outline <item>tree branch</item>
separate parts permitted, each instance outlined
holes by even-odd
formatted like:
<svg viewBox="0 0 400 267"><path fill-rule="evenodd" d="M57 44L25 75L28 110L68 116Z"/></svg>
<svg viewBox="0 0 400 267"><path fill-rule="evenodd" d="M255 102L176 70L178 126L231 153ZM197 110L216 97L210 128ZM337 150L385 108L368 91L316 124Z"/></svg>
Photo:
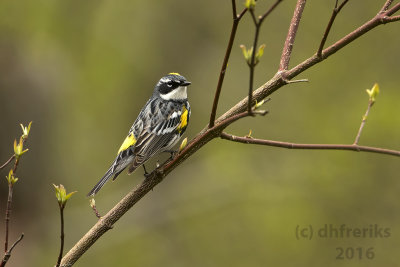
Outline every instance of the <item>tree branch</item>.
<svg viewBox="0 0 400 267"><path fill-rule="evenodd" d="M13 185L12 183L8 183L8 194L6 210L5 219L5 239L4 252L7 253L8 249L9 230L9 224L11 212L11 208L13 192Z"/></svg>
<svg viewBox="0 0 400 267"><path fill-rule="evenodd" d="M6 210L5 219L5 241L4 245L5 249L4 250L5 254L4 256L5 258L8 250L9 228L9 224L11 212L12 208L11 209L13 194L13 183L9 181L8 184L8 194ZM15 161L12 173L13 173L14 176L16 173L20 158L20 157L14 155ZM7 261L8 259L11 256L8 256Z"/></svg>
<svg viewBox="0 0 400 267"><path fill-rule="evenodd" d="M7 177L8 187L8 194L6 210L5 219L5 234L4 251L4 255L0 267L5 266L11 256L11 253L14 248L23 238L24 234L22 234L20 238L13 244L8 251L9 228L9 224L11 212L11 208L13 195L13 185L19 180L15 177L19 161L22 155L28 151L28 149L23 150L23 147L28 138L31 127L32 121L25 128L21 123L20 125L22 129L22 134L19 140L18 144L16 139L14 142L14 153L6 163L2 165L0 169L5 168L3 167L7 166L14 158L15 160L13 168L9 173Z"/></svg>
<svg viewBox="0 0 400 267"><path fill-rule="evenodd" d="M5 235L4 250L5 254L3 259L5 258L8 251L9 228L9 224L11 213L12 207L11 209L12 204L13 192L13 183L9 181L8 184L8 194L6 210L5 219ZM20 157L14 155L15 160L12 172L14 176L16 173L20 158ZM11 255L7 256L7 260L8 260L10 256ZM26 139L24 139L23 143L24 143Z"/></svg>
<svg viewBox="0 0 400 267"><path fill-rule="evenodd" d="M258 39L259 35L259 31L261 26L262 21L257 21L257 18L255 17L254 10L250 9L251 16L252 18L256 28L254 37L253 46L251 57L251 60L249 66L250 71L249 80L248 101L248 112L251 113L252 109L252 97L253 87L254 77L255 61L255 57L257 46Z"/></svg>
<svg viewBox="0 0 400 267"><path fill-rule="evenodd" d="M294 42L301 18L306 2L306 0L298 0L297 3L290 25L287 37L284 46L281 57L279 71L286 71L288 68Z"/></svg>
<svg viewBox="0 0 400 267"><path fill-rule="evenodd" d="M387 0L383 6L379 13L384 13L389 8L393 1L394 0Z"/></svg>
<svg viewBox="0 0 400 267"><path fill-rule="evenodd" d="M4 168L15 158L15 154L13 154L1 167L0 165L0 170Z"/></svg>
<svg viewBox="0 0 400 267"><path fill-rule="evenodd" d="M0 267L4 267L8 261L11 256L11 253L12 251L19 242L23 239L24 235L24 233L22 233L18 239L13 243L9 250L5 252L5 254L0 265Z"/></svg>
<svg viewBox="0 0 400 267"><path fill-rule="evenodd" d="M255 33L253 42L253 46L250 63L249 66L250 71L249 80L248 103L248 105L247 110L249 114L251 114L253 105L252 96L253 91L254 75L255 67L257 63L255 58L256 53L259 34L262 24L265 19L278 5L282 0L277 0L270 8L267 12L262 15L257 19L254 13L254 9L250 9L250 13L253 21L255 25Z"/></svg>
<svg viewBox="0 0 400 267"><path fill-rule="evenodd" d="M248 144L254 144L261 145L278 147L292 149L302 149L325 150L349 150L358 152L362 151L391 155L400 157L400 151L378 148L376 147L362 146L355 144L348 145L344 144L302 144L287 142L269 140L249 138L250 137L242 137L236 136L222 132L220 136L223 139L241 143Z"/></svg>
<svg viewBox="0 0 400 267"><path fill-rule="evenodd" d="M284 0L276 0L276 1L264 14L259 17L259 19L261 22L272 13L272 11Z"/></svg>
<svg viewBox="0 0 400 267"><path fill-rule="evenodd" d="M310 57L291 69L285 72L284 76L280 71L272 78L253 92L253 100L260 101L270 95L283 86L287 84L287 80L293 78L329 57L350 43L354 41L366 33L380 25L392 22L385 14L378 14L370 20L355 30L345 36L327 48L322 51L322 56L319 58L316 54ZM226 118L243 111L247 108L248 102L248 98L247 96L229 110L219 117L216 122L226 119ZM398 8L396 4L396 11L400 9L400 4L398 4Z"/></svg>
<svg viewBox="0 0 400 267"><path fill-rule="evenodd" d="M362 121L359 129L354 142L353 144L356 145L358 144L361 134L367 119L369 112L371 108L374 103L372 100L369 100L367 109L362 119Z"/></svg>
<svg viewBox="0 0 400 267"><path fill-rule="evenodd" d="M218 102L218 98L214 98L214 103L209 125L207 126L190 141L186 147L171 161L165 163L159 168L152 172L142 183L137 186L130 192L113 208L92 227L71 249L63 258L61 262L61 266L68 267L72 266L96 241L99 238L111 228L113 224L121 218L128 210L167 176L171 172L183 162L214 138L220 137L222 132L228 125L241 118L248 116L247 108L248 102L248 97L246 97L225 113L214 121L216 108ZM337 52L345 46L379 25L390 22L387 17L389 11L379 14L367 22L332 45L322 51L321 57L314 55L304 61L291 69L287 70L294 38L305 2L305 0L298 0L293 23L297 25L291 25L285 47L282 54L280 70L285 70L285 77L282 75L282 71L280 71L266 83L253 92L253 99L258 101L262 100L286 84L285 78L291 79ZM346 150L352 150L371 151L375 149L361 146L344 145ZM226 65L224 63L219 77L223 76ZM395 7L398 10L396 6L389 10L392 12ZM218 86L216 91L220 91L220 87ZM332 149L327 145L326 149Z"/></svg>
<svg viewBox="0 0 400 267"><path fill-rule="evenodd" d="M215 93L213 104L210 116L209 126L210 128L214 126L219 99L222 88L223 83L229 59L235 38L238 25L240 21L243 16L247 11L246 7L238 16L236 13L236 7L235 0L232 0L232 1L233 22L229 40L221 69L217 86Z"/></svg>
<svg viewBox="0 0 400 267"><path fill-rule="evenodd" d="M60 236L60 249L58 258L57 262L56 267L59 267L62 259L64 244L64 212L63 214L64 209L65 208L60 206L60 219L61 223Z"/></svg>
<svg viewBox="0 0 400 267"><path fill-rule="evenodd" d="M321 57L322 51L328 36L334 21L337 15L344 6L349 0L344 0L340 6L338 8L338 0L336 0L335 6L332 12L332 14L327 26L324 34L317 52L317 56L320 57Z"/></svg>
<svg viewBox="0 0 400 267"><path fill-rule="evenodd" d="M99 219L97 223L85 234L63 258L60 265L62 267L72 266L96 241L96 240L113 227L113 226L126 212L159 183L174 169L190 156L214 138L218 137L225 128L234 122L250 115L246 110L245 112L239 113L224 120L213 127L208 129L202 134L197 135L173 160L168 161L148 175L144 181L130 192L115 206L105 215ZM265 115L266 111L254 111L251 113L256 114Z"/></svg>
<svg viewBox="0 0 400 267"><path fill-rule="evenodd" d="M397 4L385 12L380 15L390 16L397 12L400 8L400 3L397 3Z"/></svg>
<svg viewBox="0 0 400 267"><path fill-rule="evenodd" d="M386 23L391 22L399 21L400 19L400 15L396 15L398 16L393 16L385 18L385 21Z"/></svg>

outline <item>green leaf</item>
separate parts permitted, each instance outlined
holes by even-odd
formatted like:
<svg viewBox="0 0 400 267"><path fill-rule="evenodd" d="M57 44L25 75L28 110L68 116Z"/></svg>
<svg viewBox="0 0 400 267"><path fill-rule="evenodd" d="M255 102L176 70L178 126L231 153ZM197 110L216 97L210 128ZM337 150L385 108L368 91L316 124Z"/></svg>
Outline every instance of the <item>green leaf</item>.
<svg viewBox="0 0 400 267"><path fill-rule="evenodd" d="M263 100L259 102L256 101L256 103L254 107L256 109L257 109L265 103L265 100Z"/></svg>
<svg viewBox="0 0 400 267"><path fill-rule="evenodd" d="M14 141L14 151L16 158L18 158L22 155L28 151L28 149L23 150L23 137L22 135L19 141L19 142L18 144L16 138Z"/></svg>
<svg viewBox="0 0 400 267"><path fill-rule="evenodd" d="M254 9L255 5L256 5L256 1L254 0L246 0L245 5L246 8L249 9Z"/></svg>
<svg viewBox="0 0 400 267"><path fill-rule="evenodd" d="M18 181L18 178L14 177L13 171L12 168L9 172L8 176L6 176L6 178L8 182L8 183L13 185L14 184Z"/></svg>
<svg viewBox="0 0 400 267"><path fill-rule="evenodd" d="M240 45L240 47L242 50L243 55L247 63L249 60L249 56L248 51L245 45Z"/></svg>
<svg viewBox="0 0 400 267"><path fill-rule="evenodd" d="M23 124L20 124L21 127L23 132L22 138L24 139L28 138L29 133L31 128L32 122L32 120L28 125L27 127L24 127Z"/></svg>
<svg viewBox="0 0 400 267"><path fill-rule="evenodd" d="M90 205L93 209L94 208L96 204L95 205L95 200L96 199L92 198L90 200Z"/></svg>
<svg viewBox="0 0 400 267"><path fill-rule="evenodd" d="M53 185L55 188L55 194L60 207L63 208L65 207L66 203L73 194L77 192L75 191L68 194L67 193L65 187L61 184L58 186L54 184Z"/></svg>
<svg viewBox="0 0 400 267"><path fill-rule="evenodd" d="M366 89L366 91L369 96L370 101L375 102L375 100L380 91L378 83L375 83L373 87L369 90L370 89Z"/></svg>
<svg viewBox="0 0 400 267"><path fill-rule="evenodd" d="M19 149L18 144L17 146L17 141L15 138L14 143L14 151L15 155L18 155Z"/></svg>
<svg viewBox="0 0 400 267"><path fill-rule="evenodd" d="M181 143L180 147L179 148L179 153L181 151L186 147L187 143L187 137L185 138L184 139Z"/></svg>
<svg viewBox="0 0 400 267"><path fill-rule="evenodd" d="M264 50L266 46L265 44L262 44L258 49L256 56L256 62L258 63L260 59L263 55L264 54Z"/></svg>
<svg viewBox="0 0 400 267"><path fill-rule="evenodd" d="M71 192L65 196L65 201L67 201L71 196L77 192L78 191L75 191Z"/></svg>

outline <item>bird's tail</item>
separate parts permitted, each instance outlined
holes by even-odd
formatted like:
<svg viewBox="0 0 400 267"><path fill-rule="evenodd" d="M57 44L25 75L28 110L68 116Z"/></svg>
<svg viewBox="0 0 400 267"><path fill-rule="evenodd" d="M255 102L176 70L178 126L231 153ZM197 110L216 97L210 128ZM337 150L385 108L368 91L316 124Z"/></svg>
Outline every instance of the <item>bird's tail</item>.
<svg viewBox="0 0 400 267"><path fill-rule="evenodd" d="M114 163L108 170L105 174L99 181L92 189L87 195L88 197L91 196L93 197L105 184L114 174L114 179L119 175L122 170L118 172L115 172L115 168Z"/></svg>

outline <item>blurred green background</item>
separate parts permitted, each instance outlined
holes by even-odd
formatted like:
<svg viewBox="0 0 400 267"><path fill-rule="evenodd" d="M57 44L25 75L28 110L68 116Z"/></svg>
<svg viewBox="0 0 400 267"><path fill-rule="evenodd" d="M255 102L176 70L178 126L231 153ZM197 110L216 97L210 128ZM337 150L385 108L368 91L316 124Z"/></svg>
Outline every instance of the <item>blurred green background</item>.
<svg viewBox="0 0 400 267"><path fill-rule="evenodd" d="M59 250L59 225L58 208L52 183L63 183L69 191L78 190L66 207L66 252L96 221L85 195L108 168L127 132L160 77L170 72L179 72L192 82L189 93L193 114L186 135L190 139L206 125L231 25L230 1L189 1L179 0L157 1L5 1L0 3L0 158L2 163L11 155L13 139L20 136L19 124L34 121L28 145L30 150L23 158L17 175L20 179L15 188L11 229L11 242L23 231L26 237L14 251L8 266L54 266ZM277 148L245 145L215 139L186 161L134 207L77 262L75 266L398 266L400 241L399 224L400 163L398 158L383 155L337 151L295 151ZM399 60L400 22L379 27L348 46L324 62L301 74L298 78L308 78L310 82L286 86L274 94L266 107L270 112L268 116L243 119L229 128L228 132L242 136L252 129L254 137L305 143L352 143L367 105L368 97L364 90L378 82L382 88L361 137L360 144L396 149L400 149ZM296 1L287 0L266 20L261 30L260 43L266 43L265 54L256 70L255 86L261 85L274 75ZM250 16L245 16L239 27L218 110L221 114L246 95L248 81L248 70L239 48L240 44L251 45L254 30ZM294 48L291 67L309 57L316 51L335 1L309 0L306 6ZM316 229L326 224L362 228L374 224L392 229L389 238L325 238L297 241L294 229L311 225ZM338 17L328 40L330 44L374 16L385 1L351 1ZM121 174L116 182L107 184L96 198L99 210L103 214L144 178L141 169L130 176ZM375 259L336 260L337 247L374 247ZM2 177L0 189L0 212L6 210L7 182ZM273 1L259 0L255 13L262 13ZM0 238L4 241L4 221L0 220ZM1 177L5 176L8 170L2 170ZM238 10L244 6L239 0Z"/></svg>

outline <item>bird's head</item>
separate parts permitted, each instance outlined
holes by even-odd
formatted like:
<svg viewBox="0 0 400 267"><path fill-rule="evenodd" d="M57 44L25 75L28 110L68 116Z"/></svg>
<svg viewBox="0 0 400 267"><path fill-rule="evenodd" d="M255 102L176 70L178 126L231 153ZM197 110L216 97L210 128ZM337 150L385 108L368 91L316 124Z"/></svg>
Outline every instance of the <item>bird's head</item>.
<svg viewBox="0 0 400 267"><path fill-rule="evenodd" d="M178 73L169 73L169 74L161 78L157 84L156 85L154 92L156 94L160 97L165 100L186 100L187 98L187 86L191 84L191 82L187 81L185 77L182 76Z"/></svg>

